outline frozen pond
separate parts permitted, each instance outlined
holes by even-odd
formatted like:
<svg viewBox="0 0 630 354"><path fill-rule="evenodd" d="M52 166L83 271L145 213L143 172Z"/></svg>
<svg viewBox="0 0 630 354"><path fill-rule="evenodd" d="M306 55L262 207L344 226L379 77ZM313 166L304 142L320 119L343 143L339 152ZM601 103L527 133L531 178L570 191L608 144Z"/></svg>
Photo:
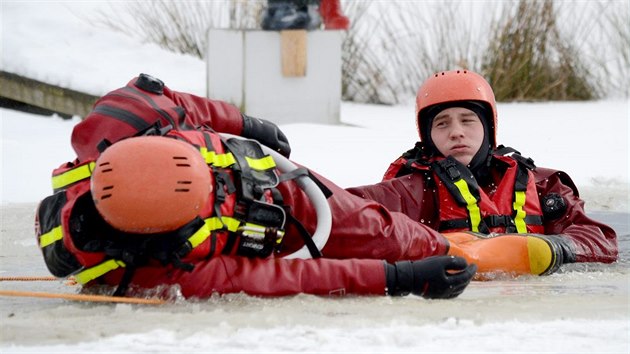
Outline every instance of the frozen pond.
<svg viewBox="0 0 630 354"><path fill-rule="evenodd" d="M127 351L208 352L331 351L416 352L420 351L473 352L549 351L554 352L628 352L630 340L629 281L630 239L629 214L598 212L591 215L615 228L620 239L620 261L613 265L577 264L564 266L561 273L546 277L525 277L473 283L458 299L427 301L421 298L357 297L329 298L306 295L273 299L252 297L241 294L218 297L202 302L178 302L161 306L83 303L64 300L0 296L1 352L114 352ZM35 204L10 204L2 206L2 222L0 270L2 276L49 275L36 246L32 223ZM0 283L2 290L29 290L76 293L76 287L59 282L20 282L6 281Z"/></svg>

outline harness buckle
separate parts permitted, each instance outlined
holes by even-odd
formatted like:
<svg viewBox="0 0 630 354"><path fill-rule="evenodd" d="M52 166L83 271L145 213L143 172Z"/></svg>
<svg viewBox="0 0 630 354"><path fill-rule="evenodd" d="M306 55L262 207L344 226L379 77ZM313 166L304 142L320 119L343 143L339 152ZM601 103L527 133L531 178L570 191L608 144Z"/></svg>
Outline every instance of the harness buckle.
<svg viewBox="0 0 630 354"><path fill-rule="evenodd" d="M505 227L505 233L513 233L517 231L517 228L514 221L512 217L508 215L489 215L484 218L484 221L489 228L500 227Z"/></svg>

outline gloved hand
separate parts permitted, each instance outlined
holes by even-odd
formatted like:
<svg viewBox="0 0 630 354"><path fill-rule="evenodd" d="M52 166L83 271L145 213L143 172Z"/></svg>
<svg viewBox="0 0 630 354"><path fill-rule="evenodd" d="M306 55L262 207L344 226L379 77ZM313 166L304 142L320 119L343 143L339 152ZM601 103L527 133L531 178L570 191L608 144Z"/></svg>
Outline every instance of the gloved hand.
<svg viewBox="0 0 630 354"><path fill-rule="evenodd" d="M527 244L529 253L530 265L534 274L547 275L554 273L565 263L574 263L576 260L576 256L572 246L563 236L558 235L526 234L528 240Z"/></svg>
<svg viewBox="0 0 630 354"><path fill-rule="evenodd" d="M269 121L262 119L250 117L243 114L243 129L241 134L243 137L253 139L270 148L278 152L288 158L291 152L291 148L287 138L277 125Z"/></svg>
<svg viewBox="0 0 630 354"><path fill-rule="evenodd" d="M442 298L446 299L456 297L461 294L472 279L475 273L477 268L475 264L468 265L464 258L451 256L435 256L417 261L400 261L393 264L386 263L386 275L387 295L404 296L410 293L421 296L428 299L433 299Z"/></svg>

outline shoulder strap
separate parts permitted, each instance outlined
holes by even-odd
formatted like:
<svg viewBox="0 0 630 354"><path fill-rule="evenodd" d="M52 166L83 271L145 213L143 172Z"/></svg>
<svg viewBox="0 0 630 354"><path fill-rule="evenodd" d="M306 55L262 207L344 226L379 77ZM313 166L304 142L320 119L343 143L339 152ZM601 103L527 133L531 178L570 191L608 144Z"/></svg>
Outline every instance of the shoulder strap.
<svg viewBox="0 0 630 354"><path fill-rule="evenodd" d="M411 173L415 170L419 170L421 169L428 170L430 165L429 156L426 152L425 145L420 141L415 143L414 147L403 153L400 157L390 164L383 177L383 181L406 175Z"/></svg>
<svg viewBox="0 0 630 354"><path fill-rule="evenodd" d="M508 156L512 158L517 161L520 165L530 170L535 170L536 166L533 159L526 157L522 156L519 151L511 147L507 147L503 145L499 145L492 155L499 156Z"/></svg>

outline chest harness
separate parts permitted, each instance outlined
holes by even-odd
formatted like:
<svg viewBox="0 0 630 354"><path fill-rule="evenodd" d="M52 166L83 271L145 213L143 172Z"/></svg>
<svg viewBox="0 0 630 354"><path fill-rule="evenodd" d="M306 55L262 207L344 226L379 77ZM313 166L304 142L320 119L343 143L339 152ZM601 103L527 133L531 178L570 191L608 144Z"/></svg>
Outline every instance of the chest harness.
<svg viewBox="0 0 630 354"><path fill-rule="evenodd" d="M439 211L439 232L471 231L487 234L494 232L501 233L544 233L541 205L538 196L532 170L535 166L532 160L523 157L514 149L501 146L492 154L492 163L505 166L505 172L491 197L481 188L468 168L452 157L427 160L414 159L411 150L392 164L386 173L384 179L389 179L410 173L414 170L423 171L427 177L433 176L437 186L437 203ZM512 152L511 156L505 155Z"/></svg>

